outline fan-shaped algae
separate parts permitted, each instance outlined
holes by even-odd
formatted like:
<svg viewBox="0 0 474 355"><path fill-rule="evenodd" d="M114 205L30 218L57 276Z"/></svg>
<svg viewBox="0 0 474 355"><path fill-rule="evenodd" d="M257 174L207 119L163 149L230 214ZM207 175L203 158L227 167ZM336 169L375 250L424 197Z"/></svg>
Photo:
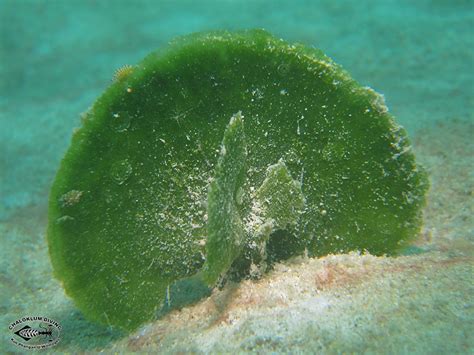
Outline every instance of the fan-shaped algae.
<svg viewBox="0 0 474 355"><path fill-rule="evenodd" d="M181 280L195 278L212 287L219 277L234 270L243 276L256 266L264 271L269 261L306 251L312 256L366 249L374 254L394 253L420 229L421 211L427 186L425 173L417 167L404 130L395 124L379 94L360 86L343 70L318 50L284 42L261 30L233 33L217 32L192 35L177 40L167 48L151 54L112 84L85 115L83 126L75 133L57 174L50 196L48 238L51 258L56 276L62 281L66 290L86 316L103 323L131 329L152 318L165 299L170 287Z"/></svg>

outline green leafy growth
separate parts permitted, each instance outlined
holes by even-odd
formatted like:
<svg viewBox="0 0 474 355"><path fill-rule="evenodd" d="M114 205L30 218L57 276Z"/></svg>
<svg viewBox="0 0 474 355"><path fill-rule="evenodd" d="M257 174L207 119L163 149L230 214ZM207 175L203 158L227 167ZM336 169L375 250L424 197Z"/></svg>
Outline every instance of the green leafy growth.
<svg viewBox="0 0 474 355"><path fill-rule="evenodd" d="M242 116L240 112L232 117L225 131L220 153L215 171L215 176L209 187L208 200L208 221L206 251L206 260L203 271L203 279L210 285L214 284L220 275L228 270L235 259L240 255L245 237L245 233L242 220L239 214L236 200L239 189L241 189L245 172L246 154L247 156Z"/></svg>
<svg viewBox="0 0 474 355"><path fill-rule="evenodd" d="M258 271L258 276L268 268L268 253L273 251L269 246L270 238L273 234L274 239L273 242L283 245L279 247L285 251L290 251L290 255L296 253L301 245L304 245L305 240L300 240L294 236L300 217L303 212L305 205L305 200L301 188L301 183L293 179L290 174L285 163L280 159L277 164L270 165L267 169L265 179L254 195L252 210L252 221L255 223L248 223L247 228L250 235L247 245L249 250L245 254L249 255L248 259Z"/></svg>
<svg viewBox="0 0 474 355"><path fill-rule="evenodd" d="M305 204L305 200L301 188L301 183L295 180L293 180L284 162L281 160L277 163L268 167L266 178L256 193L256 199L262 209L262 216L264 220L272 225L272 230L285 229L289 226L293 226L297 224L299 217L303 210Z"/></svg>
<svg viewBox="0 0 474 355"><path fill-rule="evenodd" d="M190 35L172 42L168 47L152 53L135 66L131 67L102 94L83 118L83 125L76 132L60 166L50 193L48 235L49 250L55 274L78 307L89 319L130 330L153 318L168 294L182 304L175 292L195 287L199 295L206 290L199 276L201 271L211 283L229 268L229 263L252 264L259 238L269 240L259 246L277 255L287 257L302 251L299 241L314 256L364 249L376 255L395 253L417 233L421 225L421 212L428 184L425 173L417 166L405 131L395 124L384 103L383 96L357 83L340 67L318 50L280 40L261 30L231 33L222 31ZM229 118L240 110L245 117L245 144L242 122L237 116L229 126ZM268 231L259 236L255 227L266 224ZM269 173L266 169L281 160Z"/></svg>

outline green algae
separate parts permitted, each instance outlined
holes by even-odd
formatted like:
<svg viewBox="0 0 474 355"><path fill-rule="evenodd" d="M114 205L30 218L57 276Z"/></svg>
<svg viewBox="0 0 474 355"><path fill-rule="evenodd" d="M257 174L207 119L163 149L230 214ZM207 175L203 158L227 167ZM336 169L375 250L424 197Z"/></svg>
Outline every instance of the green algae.
<svg viewBox="0 0 474 355"><path fill-rule="evenodd" d="M241 252L245 238L245 232L238 206L240 199L238 195L244 181L247 154L242 116L240 112L232 117L224 133L220 154L214 174L214 180L210 183L208 195L208 211L206 253L206 262L203 269L204 282L213 285L222 273L227 271Z"/></svg>
<svg viewBox="0 0 474 355"><path fill-rule="evenodd" d="M318 50L285 42L259 30L234 33L216 32L191 35L174 41L169 47L151 54L108 88L85 116L83 125L73 136L70 148L62 161L50 194L48 237L50 254L55 274L63 283L65 290L89 319L130 330L151 319L164 304L171 285L186 285L178 280L195 280L213 286L219 278L231 273L250 274L254 266L265 272L272 254L275 260L307 251L310 257L365 249L375 255L396 253L419 231L427 183L426 175L416 164L405 131L395 123L379 94L358 84L340 67Z"/></svg>

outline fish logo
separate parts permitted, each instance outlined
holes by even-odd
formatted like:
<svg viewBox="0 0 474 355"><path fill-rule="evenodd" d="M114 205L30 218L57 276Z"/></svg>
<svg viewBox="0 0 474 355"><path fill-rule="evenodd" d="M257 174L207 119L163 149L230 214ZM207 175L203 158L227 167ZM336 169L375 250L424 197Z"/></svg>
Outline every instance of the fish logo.
<svg viewBox="0 0 474 355"><path fill-rule="evenodd" d="M34 329L27 325L25 325L25 326L13 334L17 334L20 337L27 341L38 336L42 336L43 335L52 338L52 331L51 329L52 325L48 325L49 329L44 327L40 324L40 328L44 330L42 330Z"/></svg>
<svg viewBox="0 0 474 355"><path fill-rule="evenodd" d="M9 329L14 335L10 340L17 346L28 349L42 349L54 346L59 342L59 338L61 327L59 323L47 317L35 316L36 317L25 316L10 324Z"/></svg>

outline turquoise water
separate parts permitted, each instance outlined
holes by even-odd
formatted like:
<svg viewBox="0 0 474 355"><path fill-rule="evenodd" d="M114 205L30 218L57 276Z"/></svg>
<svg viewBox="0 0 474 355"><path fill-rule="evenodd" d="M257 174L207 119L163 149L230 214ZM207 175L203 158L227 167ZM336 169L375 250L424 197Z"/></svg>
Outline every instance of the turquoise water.
<svg viewBox="0 0 474 355"><path fill-rule="evenodd" d="M290 1L137 1L132 4L125 1L9 1L1 0L1 34L2 122L1 139L4 156L2 160L3 183L0 190L2 215L9 215L17 208L31 204L44 203L50 182L60 159L68 144L71 130L79 124L79 114L85 110L109 83L115 70L124 64L137 62L151 51L165 44L175 36L210 29L236 29L262 27L289 41L297 41L318 47L347 69L361 84L370 86L384 94L391 111L410 132L437 121L456 118L468 120L473 108L472 90L473 80L473 34L472 1L361 1Z"/></svg>
<svg viewBox="0 0 474 355"><path fill-rule="evenodd" d="M64 328L81 330L80 336L65 332L59 350L107 350L124 336L93 325L83 319L52 278L44 239L49 188L61 158L68 146L73 128L80 125L80 115L109 84L115 70L125 64L134 64L151 51L164 45L176 36L192 32L219 29L264 28L282 38L318 47L340 64L358 81L383 93L390 110L408 131L417 153L432 175L432 193L426 213L427 225L432 237L418 245L423 250L435 250L448 256L465 257L461 263L471 264L473 231L472 212L473 171L472 150L474 99L474 3L468 0L267 1L24 1L0 0L0 203L1 243L0 280L2 287L0 327L28 313L45 313L63 323ZM421 331L419 353L426 349L469 353L472 349L472 335L461 336L472 329L472 293L467 293L473 279L464 274L456 297L441 287L439 299L466 305L459 313L466 318L440 317L438 327L430 325L430 333ZM389 351L404 353L401 339L399 349L395 343ZM437 334L433 329L451 329L453 334ZM444 348L439 337L446 336ZM8 344L8 351L17 351Z"/></svg>

